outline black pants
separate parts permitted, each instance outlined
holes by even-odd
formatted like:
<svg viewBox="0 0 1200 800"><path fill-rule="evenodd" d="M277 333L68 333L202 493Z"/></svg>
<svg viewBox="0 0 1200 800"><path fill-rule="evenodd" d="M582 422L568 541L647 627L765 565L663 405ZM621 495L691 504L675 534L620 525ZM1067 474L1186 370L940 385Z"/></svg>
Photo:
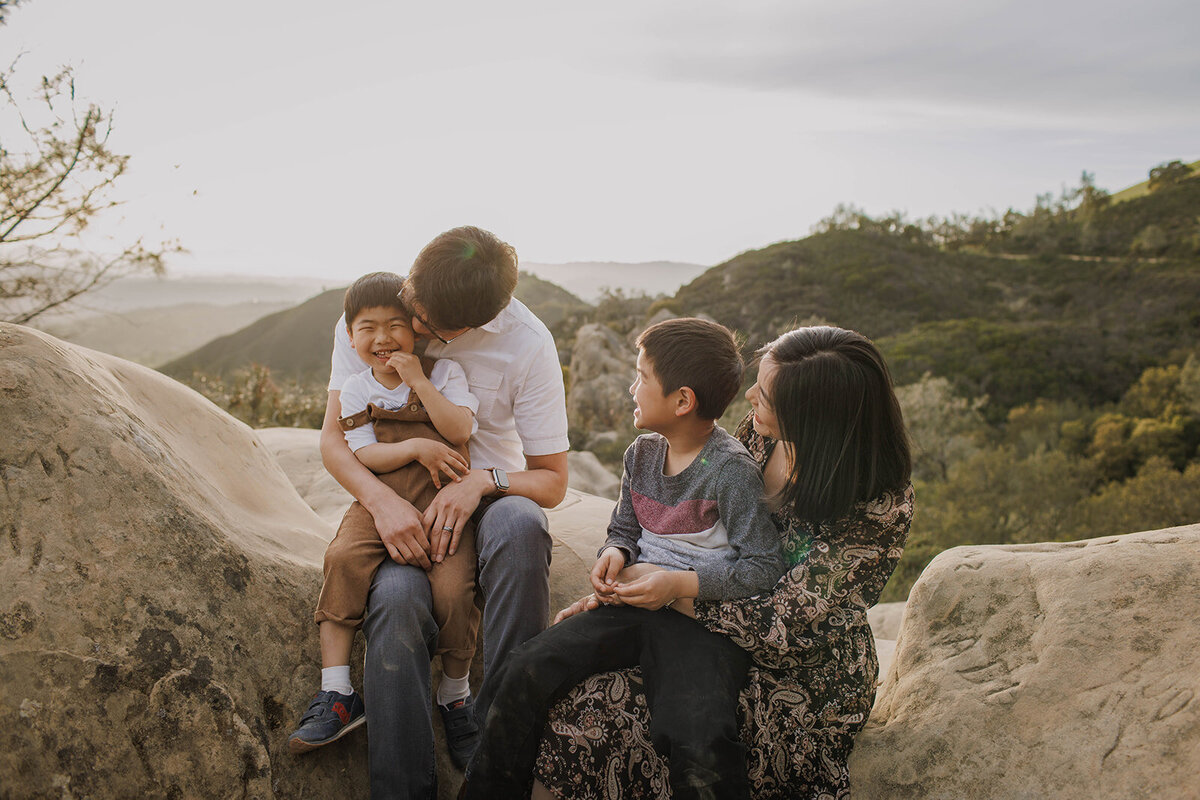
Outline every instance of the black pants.
<svg viewBox="0 0 1200 800"><path fill-rule="evenodd" d="M603 607L573 616L524 643L510 655L496 680L497 692L484 724L482 742L467 772L467 798L529 798L537 750L550 708L587 675L640 665L650 714L650 735L655 748L668 759L673 798L749 798L744 745L740 742L737 718L738 695L747 680L750 657L725 636L712 633L692 619L671 610L654 611L625 607Z"/></svg>

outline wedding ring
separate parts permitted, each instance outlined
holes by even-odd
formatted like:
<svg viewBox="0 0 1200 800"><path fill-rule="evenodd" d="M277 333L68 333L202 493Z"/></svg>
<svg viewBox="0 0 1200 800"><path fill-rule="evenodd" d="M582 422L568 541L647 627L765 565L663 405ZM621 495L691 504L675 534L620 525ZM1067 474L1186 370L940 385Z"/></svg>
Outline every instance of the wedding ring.
<svg viewBox="0 0 1200 800"><path fill-rule="evenodd" d="M453 526L442 526L442 530L446 532L451 532L455 529L454 528Z"/></svg>

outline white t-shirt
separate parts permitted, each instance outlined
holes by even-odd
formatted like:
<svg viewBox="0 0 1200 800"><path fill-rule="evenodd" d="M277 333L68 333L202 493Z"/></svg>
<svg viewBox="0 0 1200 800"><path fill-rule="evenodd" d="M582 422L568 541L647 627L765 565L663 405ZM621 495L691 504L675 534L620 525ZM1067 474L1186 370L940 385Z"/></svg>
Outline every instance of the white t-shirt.
<svg viewBox="0 0 1200 800"><path fill-rule="evenodd" d="M525 469L524 455L535 456L555 454L569 450L564 384L554 341L546 326L515 297L495 319L456 338L448 346L432 339L424 352L427 356L452 359L464 369L471 392L478 398L477 431L468 444L473 468L498 467L512 472ZM349 376L367 367L353 349L343 316L335 325L329 390L338 390Z"/></svg>
<svg viewBox="0 0 1200 800"><path fill-rule="evenodd" d="M373 371L369 368L353 375L345 381L340 392L341 416L345 417L364 411L369 403L390 411L401 410L407 403L411 391L409 386L402 382L396 389L388 389L375 379ZM459 365L450 359L438 359L429 376L432 384L445 398L455 405L469 408L474 413L478 408L478 400L469 390L465 373ZM377 441L373 424L352 428L343 432L352 452ZM473 420L472 435L479 425Z"/></svg>

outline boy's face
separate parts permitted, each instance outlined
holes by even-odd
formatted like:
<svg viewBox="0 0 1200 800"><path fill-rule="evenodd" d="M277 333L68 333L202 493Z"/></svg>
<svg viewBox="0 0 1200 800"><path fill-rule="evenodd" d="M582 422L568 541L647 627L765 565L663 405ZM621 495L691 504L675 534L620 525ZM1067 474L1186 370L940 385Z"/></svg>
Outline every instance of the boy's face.
<svg viewBox="0 0 1200 800"><path fill-rule="evenodd" d="M629 390L635 401L634 418L634 427L640 430L657 430L675 420L673 396L664 396L663 387L654 369L652 361L647 357L644 350L639 349L636 370L636 377Z"/></svg>
<svg viewBox="0 0 1200 800"><path fill-rule="evenodd" d="M362 309L348 327L354 349L363 361L374 370L394 372L386 363L394 352L412 353L414 345L414 334L409 322L400 309L388 306L378 306Z"/></svg>

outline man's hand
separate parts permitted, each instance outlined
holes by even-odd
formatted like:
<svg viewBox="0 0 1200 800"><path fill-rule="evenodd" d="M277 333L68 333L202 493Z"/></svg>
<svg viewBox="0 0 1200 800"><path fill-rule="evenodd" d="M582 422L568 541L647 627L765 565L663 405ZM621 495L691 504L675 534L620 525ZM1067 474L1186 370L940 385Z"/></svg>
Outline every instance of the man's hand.
<svg viewBox="0 0 1200 800"><path fill-rule="evenodd" d="M430 544L422 524L422 518L411 504L393 493L390 499L382 500L369 509L380 537L390 557L396 562L421 567L427 570L432 566L429 556Z"/></svg>
<svg viewBox="0 0 1200 800"><path fill-rule="evenodd" d="M416 458L429 472L436 488L441 489L443 473L453 482L461 481L460 473L465 476L469 471L469 464L461 454L441 442L431 439L415 438L408 441L413 450Z"/></svg>
<svg viewBox="0 0 1200 800"><path fill-rule="evenodd" d="M589 576L591 584L598 598L603 601L611 596L618 577L625 565L625 552L616 547L610 546L603 549L593 566Z"/></svg>
<svg viewBox="0 0 1200 800"><path fill-rule="evenodd" d="M397 371L403 381L411 388L423 389L424 384L429 382L425 375L418 356L411 353L396 352L388 359L388 365Z"/></svg>
<svg viewBox="0 0 1200 800"><path fill-rule="evenodd" d="M443 561L447 554L452 555L456 552L463 528L479 504L480 500L494 489L494 482L486 470L471 470L460 480L442 487L427 508L422 519L422 523L432 545L431 552L434 563Z"/></svg>
<svg viewBox="0 0 1200 800"><path fill-rule="evenodd" d="M680 579L684 572L671 570L662 570L648 573L632 581L619 583L614 586L613 592L624 604L656 611L677 599L687 590Z"/></svg>

